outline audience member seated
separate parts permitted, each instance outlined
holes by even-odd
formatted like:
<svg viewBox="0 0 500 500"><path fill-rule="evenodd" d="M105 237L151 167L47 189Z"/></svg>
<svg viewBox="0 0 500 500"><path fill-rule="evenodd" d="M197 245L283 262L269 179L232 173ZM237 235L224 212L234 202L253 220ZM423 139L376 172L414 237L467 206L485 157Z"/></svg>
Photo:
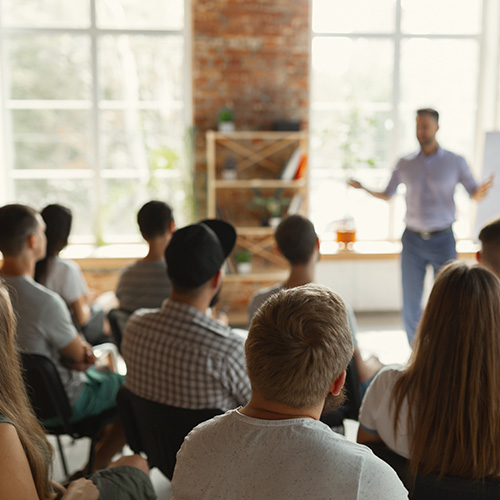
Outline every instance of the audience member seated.
<svg viewBox="0 0 500 500"><path fill-rule="evenodd" d="M17 327L17 341L20 349L25 352L44 355L50 358L55 364L60 376L72 408L74 421L98 414L115 405L116 394L124 379L121 375L91 366L96 362L91 347L79 337L70 316L68 309L60 296L33 280L33 276L36 262L45 256L46 248L45 225L39 213L27 206L14 204L0 207L0 250L3 254L3 266L0 271L9 291L14 309L19 319ZM120 423L116 422L106 427L103 436L96 446L95 469L106 468L115 454L120 451L125 443L125 437Z"/></svg>
<svg viewBox="0 0 500 500"><path fill-rule="evenodd" d="M478 262L488 268L500 279L500 218L496 218L484 226L479 233L479 239L481 243L481 249L477 254Z"/></svg>
<svg viewBox="0 0 500 500"><path fill-rule="evenodd" d="M171 284L167 274L164 254L175 228L171 207L162 201L149 201L138 211L137 220L142 237L147 241L149 248L148 254L125 269L121 275L116 291L120 309L131 312L141 308L159 308L164 300L170 296L171 290Z"/></svg>
<svg viewBox="0 0 500 500"><path fill-rule="evenodd" d="M124 457L113 464L107 469L94 473L87 479L82 478L72 482L65 488L50 480L52 450L30 406L22 378L16 342L16 327L14 314L5 285L0 278L0 450L0 499L46 500L54 499L56 492L64 500L99 500L150 500L157 498L148 477L149 472L146 461L138 455Z"/></svg>
<svg viewBox="0 0 500 500"><path fill-rule="evenodd" d="M407 498L407 493L394 471L366 448L344 439L318 420L326 403L333 408L342 403L342 392L347 366L353 354L353 344L345 307L340 297L328 289L317 285L306 285L280 291L272 295L256 313L251 324L245 348L252 393L249 403L242 408L231 410L196 427L186 438L178 454L172 484L173 497L177 500L198 499L232 500L239 498L272 499L312 499L327 498L346 499L363 498L386 500Z"/></svg>
<svg viewBox="0 0 500 500"><path fill-rule="evenodd" d="M72 214L70 209L55 203L44 208L41 213L46 227L45 231L47 242L46 256L37 263L35 269L35 280L61 296L68 306L75 324L89 342L94 345L110 341L110 337L104 333L104 309L97 301L91 304L88 287L78 264L71 260L59 258L59 254L67 245L72 223Z"/></svg>
<svg viewBox="0 0 500 500"><path fill-rule="evenodd" d="M434 474L475 479L500 476L500 403L500 372L498 365L500 358L500 281L489 271L479 266L472 267L460 262L453 262L442 269L436 279L416 335L416 344L407 367L392 366L382 369L368 388L360 412L359 443L382 442L393 451L409 460L409 471L412 476Z"/></svg>
<svg viewBox="0 0 500 500"><path fill-rule="evenodd" d="M316 264L319 258L319 239L311 222L306 218L300 215L290 215L281 222L275 231L275 240L279 251L289 263L290 271L288 278L284 283L260 290L252 297L249 307L249 323L258 309L270 296L283 289L287 289L313 282ZM354 342L354 357L360 383L362 395L373 377L383 365L374 355L365 361L362 357L356 341L356 335L357 327L354 312L350 306L346 304L349 322Z"/></svg>
<svg viewBox="0 0 500 500"><path fill-rule="evenodd" d="M168 273L172 283L171 297L163 302L161 309L153 310L142 309L133 314L127 324L122 342L122 353L127 365L126 386L135 394L149 400L176 407L191 409L211 408L224 410L246 404L250 396L250 386L246 372L243 337L206 315L207 308L215 304L223 279L223 266L235 243L236 233L231 225L220 220L207 220L176 230L165 252Z"/></svg>

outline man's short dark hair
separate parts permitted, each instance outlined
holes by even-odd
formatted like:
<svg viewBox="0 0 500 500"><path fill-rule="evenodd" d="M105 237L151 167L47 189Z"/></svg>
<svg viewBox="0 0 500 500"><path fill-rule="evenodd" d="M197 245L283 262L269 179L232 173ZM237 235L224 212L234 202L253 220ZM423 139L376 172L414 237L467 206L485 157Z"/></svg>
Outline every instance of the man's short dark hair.
<svg viewBox="0 0 500 500"><path fill-rule="evenodd" d="M485 265L491 268L500 278L500 217L499 217L492 220L482 227L478 237L482 245L482 259Z"/></svg>
<svg viewBox="0 0 500 500"><path fill-rule="evenodd" d="M173 220L173 215L171 207L165 202L153 200L142 206L137 215L137 221L142 235L146 240L163 235L167 232Z"/></svg>
<svg viewBox="0 0 500 500"><path fill-rule="evenodd" d="M275 240L280 251L284 257L288 260L291 265L296 265L307 264L311 258L316 248L318 238L313 225L308 219L300 215L290 215L283 220L278 226L275 233Z"/></svg>
<svg viewBox="0 0 500 500"><path fill-rule="evenodd" d="M438 124L439 122L439 112L432 108L422 108L417 110L417 116L427 115L432 117Z"/></svg>
<svg viewBox="0 0 500 500"><path fill-rule="evenodd" d="M0 207L0 251L6 256L16 257L21 253L29 235L33 233L38 229L39 223L36 217L38 213L30 207L19 204L11 204Z"/></svg>

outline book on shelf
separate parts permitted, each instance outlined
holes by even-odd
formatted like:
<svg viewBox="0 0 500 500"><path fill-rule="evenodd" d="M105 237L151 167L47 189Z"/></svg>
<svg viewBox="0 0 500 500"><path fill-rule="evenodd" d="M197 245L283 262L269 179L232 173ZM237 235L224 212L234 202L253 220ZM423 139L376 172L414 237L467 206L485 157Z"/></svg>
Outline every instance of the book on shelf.
<svg viewBox="0 0 500 500"><path fill-rule="evenodd" d="M297 214L299 212L302 205L303 199L303 194L299 193L295 193L295 194L292 198L289 204L286 214L289 215Z"/></svg>
<svg viewBox="0 0 500 500"><path fill-rule="evenodd" d="M282 180L288 181L293 180L296 174L301 162L301 160L304 155L302 150L300 147L295 149L290 157L281 170L279 178Z"/></svg>
<svg viewBox="0 0 500 500"><path fill-rule="evenodd" d="M308 158L306 153L302 153L301 159L294 176L294 180L297 180L302 178L305 177L307 166L307 162Z"/></svg>

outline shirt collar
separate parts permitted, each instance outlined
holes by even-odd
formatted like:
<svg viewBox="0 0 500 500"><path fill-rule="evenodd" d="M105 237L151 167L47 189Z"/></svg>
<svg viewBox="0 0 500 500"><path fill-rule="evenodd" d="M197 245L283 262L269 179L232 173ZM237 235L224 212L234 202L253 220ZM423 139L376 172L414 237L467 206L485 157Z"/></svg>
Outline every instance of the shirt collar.
<svg viewBox="0 0 500 500"><path fill-rule="evenodd" d="M439 144L438 145L437 149L433 154L429 155L426 155L420 147L420 149L417 156L421 157L428 158L440 157L443 153L444 150L443 150Z"/></svg>
<svg viewBox="0 0 500 500"><path fill-rule="evenodd" d="M160 309L168 314L173 314L180 313L190 317L191 322L196 325L213 332L224 337L228 337L231 331L230 327L221 324L208 316L193 306L182 302L174 301L168 298L163 303Z"/></svg>

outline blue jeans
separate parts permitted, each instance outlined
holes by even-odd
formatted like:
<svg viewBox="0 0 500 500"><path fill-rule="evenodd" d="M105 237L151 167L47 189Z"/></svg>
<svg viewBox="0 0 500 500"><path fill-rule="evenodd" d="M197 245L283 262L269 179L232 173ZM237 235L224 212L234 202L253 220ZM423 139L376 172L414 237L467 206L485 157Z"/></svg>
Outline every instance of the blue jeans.
<svg viewBox="0 0 500 500"><path fill-rule="evenodd" d="M402 257L401 261L402 273L403 303L403 321L409 342L411 346L422 312L422 300L424 281L427 265L431 263L435 276L444 264L457 257L453 231L450 229L425 239L419 234L406 229L402 237Z"/></svg>

